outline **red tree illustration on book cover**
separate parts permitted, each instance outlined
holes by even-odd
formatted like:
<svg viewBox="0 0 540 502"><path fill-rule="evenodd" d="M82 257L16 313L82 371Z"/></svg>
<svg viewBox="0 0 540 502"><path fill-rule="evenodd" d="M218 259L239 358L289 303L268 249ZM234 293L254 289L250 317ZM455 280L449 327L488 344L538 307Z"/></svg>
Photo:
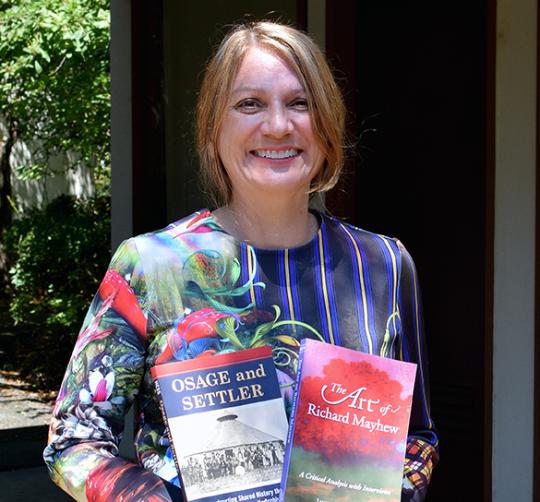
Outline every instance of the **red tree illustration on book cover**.
<svg viewBox="0 0 540 502"><path fill-rule="evenodd" d="M412 364L382 358L314 342L305 347L290 456L286 500L384 501L399 500L404 457L416 367Z"/></svg>

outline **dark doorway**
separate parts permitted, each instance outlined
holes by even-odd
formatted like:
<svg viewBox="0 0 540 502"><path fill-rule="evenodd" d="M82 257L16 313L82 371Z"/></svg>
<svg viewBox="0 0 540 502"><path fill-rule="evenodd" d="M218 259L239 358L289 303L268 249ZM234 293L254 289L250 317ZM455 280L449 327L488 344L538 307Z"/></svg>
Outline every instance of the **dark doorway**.
<svg viewBox="0 0 540 502"><path fill-rule="evenodd" d="M431 9L395 1L345 2L349 8L327 14L327 50L337 66L347 74L345 97L357 115L351 130L356 135L358 155L350 165L354 170L346 187L347 195L339 191L330 196L329 204L361 227L400 238L415 258L423 291L430 364L433 415L439 429L441 461L434 474L429 500L441 502L490 500L489 484L490 444L486 444L491 418L484 413L491 401L489 375L490 345L485 313L490 307L485 285L490 242L490 175L488 119L489 107L486 95L490 88L489 35L490 3L486 1L468 4L465 14L461 6L447 4L444 9ZM350 24L355 19L355 44L341 42L343 23Z"/></svg>
<svg viewBox="0 0 540 502"><path fill-rule="evenodd" d="M438 502L490 500L491 432L491 290L493 199L492 125L494 0L484 0L463 6L448 4L442 9L413 6L390 0L367 1L341 0L338 7L328 0L326 16L326 51L337 70L351 115L351 139L357 155L351 158L348 178L326 199L332 212L364 228L400 238L416 260L423 292L431 374L432 411L441 435L441 461L434 474L429 500ZM171 139L166 147L164 177L159 179L178 190L193 178L192 169L183 163L191 144L183 118L163 114L168 118L157 136L160 149L165 127ZM175 64L183 72L170 81L181 85L169 87L166 109L182 111L184 100L192 110L197 79L205 57L201 56L198 66ZM223 19L199 6L196 13L179 13L174 19L187 19L199 31L202 21L207 29L198 35L204 42L193 46L209 49L208 37L221 25L241 18L244 11L230 12L228 3L220 2ZM167 213L180 216L200 207L200 201L176 192L167 196ZM302 0L284 2L302 26L306 24L308 3ZM146 176L155 176L156 158L162 163L162 154L143 156ZM147 212L156 220L140 226L158 228L166 223L161 200L158 211ZM165 74L180 57L172 50L162 61ZM176 8L176 2L165 2L165 9ZM183 91L175 98L171 93L171 88ZM162 96L163 89L153 87L154 92ZM144 180L137 185L143 192ZM150 46L159 51L159 43Z"/></svg>

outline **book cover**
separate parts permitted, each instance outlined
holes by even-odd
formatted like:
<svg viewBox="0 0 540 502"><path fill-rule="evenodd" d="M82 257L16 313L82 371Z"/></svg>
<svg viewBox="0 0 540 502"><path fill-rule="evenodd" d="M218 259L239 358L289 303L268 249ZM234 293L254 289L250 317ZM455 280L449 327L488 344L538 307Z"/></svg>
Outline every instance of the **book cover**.
<svg viewBox="0 0 540 502"><path fill-rule="evenodd" d="M185 499L189 501L220 502L278 502L288 424L270 346L158 365L151 369L168 429L172 450Z"/></svg>
<svg viewBox="0 0 540 502"><path fill-rule="evenodd" d="M404 462L416 369L416 364L388 359L312 340L305 339L300 346L299 367L287 442L280 498L287 501L341 502L352 501L367 502L400 501Z"/></svg>

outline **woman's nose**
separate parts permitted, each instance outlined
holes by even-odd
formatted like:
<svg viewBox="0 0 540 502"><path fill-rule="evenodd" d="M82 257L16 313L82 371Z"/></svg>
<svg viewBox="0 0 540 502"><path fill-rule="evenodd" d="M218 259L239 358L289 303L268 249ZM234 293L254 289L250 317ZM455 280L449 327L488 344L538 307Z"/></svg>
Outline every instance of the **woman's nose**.
<svg viewBox="0 0 540 502"><path fill-rule="evenodd" d="M286 108L279 106L274 107L270 107L267 111L264 123L263 124L263 133L270 136L279 137L285 136L291 133L292 129L292 122L289 116L288 110Z"/></svg>

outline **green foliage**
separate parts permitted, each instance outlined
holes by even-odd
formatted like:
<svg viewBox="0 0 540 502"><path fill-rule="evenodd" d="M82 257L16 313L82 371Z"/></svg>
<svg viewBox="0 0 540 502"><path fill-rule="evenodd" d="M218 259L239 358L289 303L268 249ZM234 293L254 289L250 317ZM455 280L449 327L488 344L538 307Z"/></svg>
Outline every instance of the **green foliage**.
<svg viewBox="0 0 540 502"><path fill-rule="evenodd" d="M0 118L8 127L10 137L26 140L34 149L30 160L22 159L20 165L9 165L11 157L7 156L8 167L14 169L20 179L38 179L51 175L49 158L67 154L67 167L76 168L81 165L90 166L98 194L106 193L109 185L110 117L109 38L110 14L108 0L0 0ZM18 332L18 359L12 366L33 377L32 381L41 387L57 387L82 319L109 259L109 200L100 196L85 202L64 196L57 199L42 210L34 210L22 219L15 221L2 237L11 267L10 278L14 293L10 306L11 314L21 328ZM6 204L2 185L1 203ZM6 158L6 151L2 149L2 159Z"/></svg>
<svg viewBox="0 0 540 502"><path fill-rule="evenodd" d="M68 160L70 167L75 168L81 163L95 167L98 171L108 168L110 147L109 130L110 101L109 84L109 28L110 22L109 3L105 0L0 0L0 112L7 123L15 127L19 137L38 140L33 155L33 164L14 166L22 178L38 178L49 174L48 157L69 152L77 152Z"/></svg>
<svg viewBox="0 0 540 502"><path fill-rule="evenodd" d="M110 233L109 200L101 196L84 202L65 195L57 198L44 209L35 209L22 219L15 221L6 233L5 245L13 266L10 271L11 282L14 292L9 309L15 322L24 326L24 334L19 342L17 369L21 369L23 374L32 375L32 381L41 388L57 388L85 314L110 259Z"/></svg>

